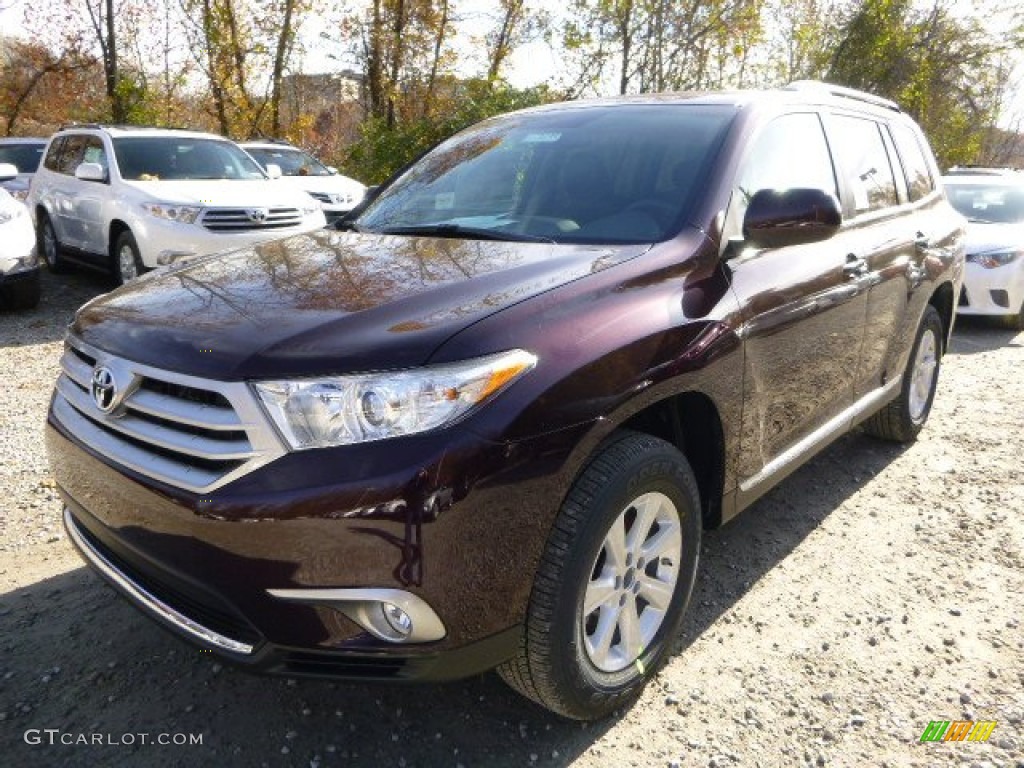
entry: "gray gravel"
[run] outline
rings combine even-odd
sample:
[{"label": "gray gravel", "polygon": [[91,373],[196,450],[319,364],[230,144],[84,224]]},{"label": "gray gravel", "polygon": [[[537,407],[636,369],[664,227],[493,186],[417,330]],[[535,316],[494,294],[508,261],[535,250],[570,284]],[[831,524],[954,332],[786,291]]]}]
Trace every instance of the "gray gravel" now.
[{"label": "gray gravel", "polygon": [[[43,305],[30,313],[0,313],[0,446],[0,764],[7,766],[532,766],[1024,766],[1024,639],[1020,624],[1024,610],[1024,336],[978,322],[961,322],[944,365],[932,419],[916,445],[903,449],[856,434],[845,437],[724,529],[706,535],[698,585],[677,654],[631,710],[592,726],[557,720],[515,696],[492,674],[441,686],[384,686],[252,677],[184,645],[142,617],[81,564],[60,529],[58,498],[47,470],[41,432],[66,325],[77,305],[108,288],[102,277],[76,273],[45,278]],[[999,721],[988,743],[918,743],[929,720],[982,719]],[[199,745],[142,744],[162,734],[198,735]]]}]

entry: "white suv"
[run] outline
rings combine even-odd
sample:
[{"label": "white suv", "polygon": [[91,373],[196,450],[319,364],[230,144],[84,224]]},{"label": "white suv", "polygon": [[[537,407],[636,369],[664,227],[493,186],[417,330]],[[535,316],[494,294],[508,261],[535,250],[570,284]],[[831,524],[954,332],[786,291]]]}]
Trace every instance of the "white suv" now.
[{"label": "white suv", "polygon": [[271,167],[276,166],[280,169],[281,177],[280,182],[306,192],[321,203],[328,223],[332,223],[339,219],[362,201],[366,192],[366,187],[354,179],[340,174],[337,169],[325,165],[308,153],[283,141],[282,140],[243,142],[239,144],[266,170],[276,176],[276,171],[272,172]]},{"label": "white suv", "polygon": [[88,125],[62,129],[50,139],[44,158],[31,184],[27,204],[35,220],[39,251],[51,269],[58,271],[65,259],[110,269],[121,283],[133,279],[142,271],[191,257],[321,228],[327,223],[319,203],[308,195],[276,183],[235,143],[215,135],[179,130]]}]

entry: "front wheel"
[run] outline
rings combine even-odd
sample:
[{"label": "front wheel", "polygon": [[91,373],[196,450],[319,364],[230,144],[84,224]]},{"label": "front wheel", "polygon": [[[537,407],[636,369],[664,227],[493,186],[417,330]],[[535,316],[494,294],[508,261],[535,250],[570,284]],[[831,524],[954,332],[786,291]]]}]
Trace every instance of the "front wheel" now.
[{"label": "front wheel", "polygon": [[1004,326],[1012,330],[1024,330],[1024,301],[1022,301],[1020,308],[1016,314],[1004,316],[1003,321]]},{"label": "front wheel", "polygon": [[51,273],[60,273],[66,268],[60,253],[61,247],[49,216],[40,212],[37,232],[38,244],[38,250]]},{"label": "front wheel", "polygon": [[119,284],[125,284],[139,277],[144,271],[139,250],[135,239],[130,231],[126,230],[119,235],[115,244],[113,270],[115,278]]},{"label": "front wheel", "polygon": [[671,444],[647,434],[622,433],[593,459],[571,489],[554,524],[534,582],[527,613],[526,628],[516,657],[499,667],[499,675],[516,690],[557,714],[580,721],[600,718],[633,700],[667,657],[678,634],[695,579],[701,535],[701,516],[696,480],[684,456]]},{"label": "front wheel", "polygon": [[921,430],[929,415],[936,391],[941,362],[944,327],[937,310],[930,304],[926,309],[920,324],[899,394],[896,398],[864,422],[864,428],[869,434],[882,439],[904,443],[913,441]]},{"label": "front wheel", "polygon": [[38,270],[27,277],[23,277],[9,285],[3,287],[2,292],[7,304],[13,309],[18,310],[32,309],[38,305],[41,297],[41,287],[40,276]]}]

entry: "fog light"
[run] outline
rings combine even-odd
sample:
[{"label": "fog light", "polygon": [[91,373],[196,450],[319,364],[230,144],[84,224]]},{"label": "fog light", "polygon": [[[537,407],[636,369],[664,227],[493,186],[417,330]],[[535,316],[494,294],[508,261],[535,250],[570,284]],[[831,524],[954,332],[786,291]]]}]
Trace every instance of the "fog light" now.
[{"label": "fog light", "polygon": [[403,610],[394,604],[385,602],[381,604],[384,616],[390,627],[402,638],[408,637],[412,631],[412,618]]},{"label": "fog light", "polygon": [[186,258],[197,255],[195,251],[164,250],[157,255],[157,263],[161,266],[166,266]]}]

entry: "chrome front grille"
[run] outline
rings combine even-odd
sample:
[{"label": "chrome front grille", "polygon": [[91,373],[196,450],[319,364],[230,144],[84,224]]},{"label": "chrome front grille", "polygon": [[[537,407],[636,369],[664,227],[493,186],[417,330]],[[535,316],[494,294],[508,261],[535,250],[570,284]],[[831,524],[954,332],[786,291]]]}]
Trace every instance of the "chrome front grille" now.
[{"label": "chrome front grille", "polygon": [[[69,337],[66,344],[53,403],[53,415],[77,439],[115,463],[172,486],[201,493],[211,491],[285,454],[284,448],[269,425],[247,385],[240,382],[218,382],[169,372],[110,356]],[[105,413],[92,394],[93,372],[101,367],[112,373],[118,392],[114,407]]]},{"label": "chrome front grille", "polygon": [[203,215],[201,221],[204,227],[213,232],[260,231],[299,226],[302,222],[301,212],[295,208],[274,207],[270,208],[227,208],[207,210]]}]

